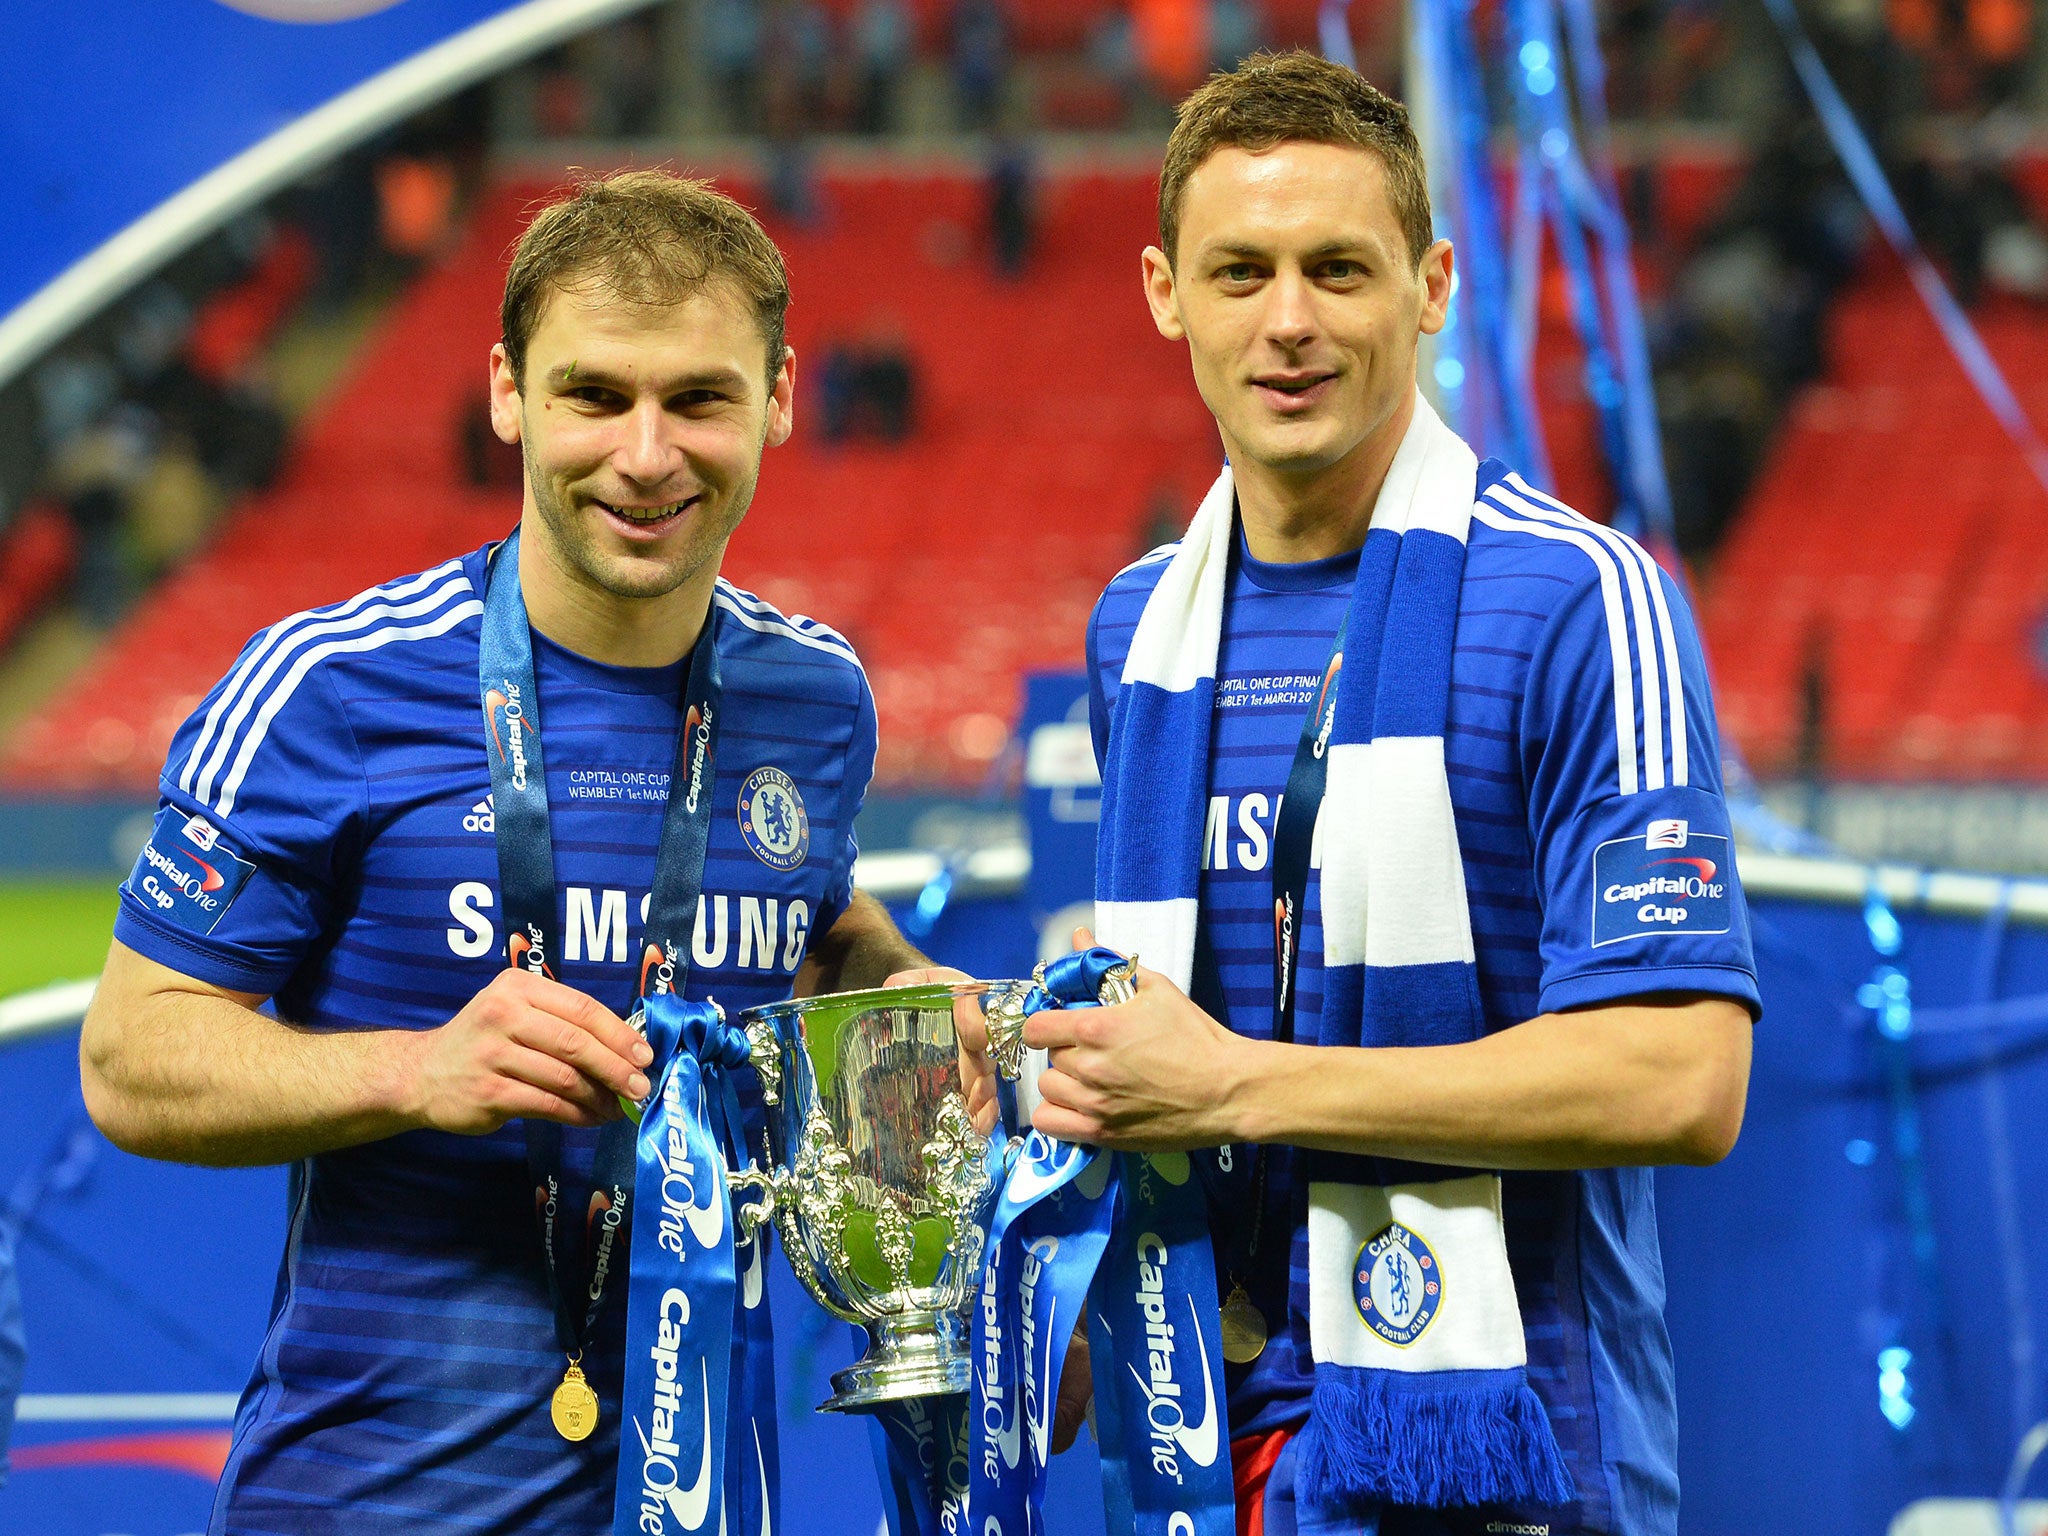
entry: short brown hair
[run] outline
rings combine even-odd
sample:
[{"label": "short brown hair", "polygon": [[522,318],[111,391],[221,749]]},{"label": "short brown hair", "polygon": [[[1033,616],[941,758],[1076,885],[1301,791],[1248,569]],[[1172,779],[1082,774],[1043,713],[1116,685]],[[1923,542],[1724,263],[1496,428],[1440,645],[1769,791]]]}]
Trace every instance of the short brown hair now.
[{"label": "short brown hair", "polygon": [[781,365],[790,292],[782,254],[746,208],[705,181],[654,169],[579,178],[567,193],[539,209],[514,246],[501,307],[502,339],[515,383],[522,389],[527,346],[551,299],[559,292],[597,292],[628,305],[663,306],[683,301],[715,281],[729,282],[754,308],[766,346],[770,380]]},{"label": "short brown hair", "polygon": [[1159,179],[1160,248],[1174,261],[1184,189],[1193,172],[1220,148],[1233,147],[1258,154],[1286,142],[1339,144],[1369,150],[1382,161],[1389,196],[1403,232],[1411,263],[1417,263],[1435,240],[1423,158],[1406,109],[1350,69],[1303,50],[1253,53],[1233,71],[1215,74],[1180,104]]}]

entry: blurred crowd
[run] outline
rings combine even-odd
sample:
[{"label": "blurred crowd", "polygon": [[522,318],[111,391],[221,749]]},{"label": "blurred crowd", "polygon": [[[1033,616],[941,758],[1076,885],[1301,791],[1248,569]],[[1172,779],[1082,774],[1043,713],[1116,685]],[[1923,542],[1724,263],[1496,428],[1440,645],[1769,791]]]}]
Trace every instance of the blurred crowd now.
[{"label": "blurred crowd", "polygon": [[[90,628],[111,627],[154,578],[192,550],[231,501],[270,483],[279,471],[292,417],[310,403],[346,356],[357,310],[435,256],[459,228],[462,206],[483,175],[488,96],[477,90],[452,100],[336,161],[255,211],[235,219],[133,291],[7,388],[0,408],[0,652],[39,609],[60,601]],[[301,337],[295,365],[280,369],[276,343],[289,327]]]},{"label": "blurred crowd", "polygon": [[[1762,33],[1773,88],[1763,95],[1746,136],[1751,152],[1733,193],[1706,224],[1671,250],[1648,179],[1638,185],[1631,210],[1642,245],[1668,262],[1671,275],[1652,311],[1658,400],[1680,544],[1693,558],[1709,555],[1747,489],[1795,390],[1822,375],[1827,365],[1825,315],[1837,290],[1854,275],[1876,232],[1773,36]],[[1816,43],[1870,141],[1919,241],[1967,310],[1989,298],[2048,303],[2048,241],[2041,208],[2015,177],[2026,135],[2021,109],[2034,89],[2030,6],[2021,0],[1830,0],[1807,9]],[[1722,87],[1746,41],[1725,8],[1692,0],[1625,0],[1607,14],[1616,112],[1650,123]]]},{"label": "blurred crowd", "polygon": [[690,126],[717,133],[783,140],[816,133],[929,135],[1162,126],[1175,102],[1213,69],[1228,68],[1262,45],[1308,41],[1313,35],[1314,0],[1061,0],[1031,8],[993,0],[694,0],[691,5],[641,14],[554,52],[538,62],[519,98],[519,127],[539,139],[642,138]]},{"label": "blurred crowd", "polygon": [[[201,539],[221,507],[274,476],[291,421],[347,347],[299,346],[306,366],[280,370],[280,334],[347,335],[350,313],[388,293],[451,240],[494,152],[598,141],[669,142],[742,136],[766,146],[767,194],[784,215],[812,212],[812,146],[821,135],[924,140],[968,135],[984,166],[986,253],[1006,277],[1025,274],[1036,246],[1037,135],[1050,130],[1161,131],[1191,85],[1260,47],[1314,43],[1317,0],[670,0],[605,26],[424,113],[223,229],[116,304],[0,395],[0,652],[48,590],[69,591],[90,625],[112,624],[142,588]],[[1647,171],[1630,197],[1640,239],[1661,274],[1651,311],[1658,387],[1682,543],[1706,553],[1742,496],[1790,395],[1825,367],[1825,309],[1868,245],[1869,228],[1759,9],[1710,0],[1605,0],[1600,9],[1610,104],[1634,164],[1654,166],[1660,134],[1691,122],[1731,130],[1753,147],[1736,193],[1704,227],[1666,230]],[[2011,168],[2043,98],[2042,44],[2029,0],[1803,0],[1802,12],[1929,249],[1967,306],[1999,294],[2048,301],[2048,238]],[[899,442],[918,428],[918,364],[900,338],[883,326],[828,340],[822,424],[830,438]],[[1397,0],[1354,0],[1348,16],[1362,71],[1399,91],[1403,11]],[[476,483],[516,487],[518,464],[479,419],[465,423],[459,450]],[[1501,0],[1479,0],[1483,15],[1504,17]]]}]

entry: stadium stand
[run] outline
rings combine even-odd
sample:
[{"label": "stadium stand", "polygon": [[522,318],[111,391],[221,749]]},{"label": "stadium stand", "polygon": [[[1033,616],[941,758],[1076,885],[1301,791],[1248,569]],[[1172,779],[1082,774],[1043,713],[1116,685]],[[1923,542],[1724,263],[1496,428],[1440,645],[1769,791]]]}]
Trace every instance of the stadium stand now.
[{"label": "stadium stand", "polygon": [[74,568],[77,553],[75,531],[57,507],[43,501],[24,509],[0,534],[0,653],[4,653],[46,601],[62,587]]},{"label": "stadium stand", "polygon": [[[781,606],[843,628],[865,657],[884,723],[879,783],[972,787],[1003,752],[1023,670],[1078,663],[1084,619],[1105,578],[1185,515],[1216,466],[1215,437],[1176,348],[1159,341],[1139,300],[1136,252],[1154,236],[1154,181],[1148,172],[1054,174],[1040,190],[1035,254],[1020,280],[1000,278],[989,259],[985,183],[951,166],[923,173],[827,177],[819,192],[823,215],[803,225],[766,215],[793,273],[790,339],[799,351],[798,434],[768,457],[757,502],[727,561],[727,575]],[[155,587],[87,667],[14,734],[0,763],[0,789],[148,792],[171,732],[252,632],[288,612],[330,601],[502,534],[516,513],[510,487],[481,489],[474,440],[506,249],[539,185],[506,185],[483,199],[454,251],[410,285],[329,399],[305,417],[277,481],[228,514],[205,549]],[[821,360],[830,345],[881,331],[901,340],[917,375],[919,427],[904,445],[825,444],[817,428]],[[1594,516],[1607,515],[1594,415],[1579,386],[1568,298],[1553,264],[1540,304],[1539,393],[1559,493]],[[280,237],[247,278],[202,310],[187,353],[210,376],[237,375],[309,280],[304,242]],[[1727,191],[1731,167],[1679,157],[1660,176],[1663,228],[1680,244]],[[0,621],[32,570],[10,564]]]},{"label": "stadium stand", "polygon": [[[1084,618],[1105,577],[1142,550],[1148,509],[1163,497],[1182,509],[1215,467],[1214,435],[1177,349],[1158,340],[1138,299],[1136,256],[1153,223],[1151,177],[1123,173],[1051,179],[1041,199],[1039,251],[1022,281],[1004,282],[981,253],[982,187],[968,176],[826,181],[823,217],[810,229],[769,222],[789,257],[795,294],[790,337],[800,357],[797,439],[769,456],[756,505],[727,562],[728,575],[789,611],[809,613],[846,631],[864,653],[884,723],[883,783],[978,784],[1003,748],[1025,667],[1078,663]],[[308,415],[278,481],[225,518],[211,544],[149,594],[91,663],[15,734],[0,777],[9,788],[148,791],[171,733],[252,632],[287,612],[330,601],[503,534],[517,511],[509,493],[471,488],[461,472],[460,427],[481,396],[506,251],[523,208],[541,188],[503,187],[483,202],[457,251],[408,290],[328,402]],[[831,341],[883,321],[901,335],[919,373],[920,427],[904,447],[822,445],[805,427],[802,366]]]},{"label": "stadium stand", "polygon": [[[2010,779],[2048,771],[2048,693],[2040,640],[2048,582],[2048,543],[2040,536],[2048,495],[1968,383],[1900,266],[1875,258],[1830,317],[1829,377],[1801,398],[1722,552],[1705,593],[1705,627],[1715,666],[1723,723],[1762,775],[1796,771],[1802,733],[1817,740],[1818,765],[1831,775],[1878,779]],[[1989,300],[1975,318],[2035,421],[2048,420],[2048,343],[2036,308],[2011,300]]]},{"label": "stadium stand", "polygon": [[230,383],[246,373],[266,343],[305,292],[313,276],[315,257],[310,239],[299,228],[281,225],[244,278],[210,297],[197,313],[185,345],[185,357],[195,373],[216,383]]}]

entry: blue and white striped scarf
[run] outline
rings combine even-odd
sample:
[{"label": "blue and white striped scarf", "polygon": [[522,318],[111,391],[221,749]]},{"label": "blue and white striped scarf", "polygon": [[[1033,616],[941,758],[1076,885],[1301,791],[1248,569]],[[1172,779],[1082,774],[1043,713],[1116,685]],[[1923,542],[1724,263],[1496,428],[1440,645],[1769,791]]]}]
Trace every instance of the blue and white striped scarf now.
[{"label": "blue and white striped scarf", "polygon": [[[1299,1497],[1312,1508],[1335,1511],[1397,1505],[1567,1504],[1573,1487],[1542,1406],[1527,1382],[1525,1340],[1505,1245],[1498,1174],[1319,1153],[1309,1156],[1310,1334],[1316,1372],[1311,1411],[1300,1445]],[[1444,756],[1454,638],[1477,473],[1476,457],[1419,396],[1363,545],[1345,633],[1355,664],[1339,666],[1320,828],[1324,981],[1322,1045],[1421,1046],[1466,1042],[1484,1034],[1473,941]],[[1139,955],[1186,990],[1192,978],[1216,670],[1235,521],[1233,478],[1227,466],[1197,512],[1142,613],[1117,693],[1106,759],[1097,864],[1096,930],[1104,943]]]}]

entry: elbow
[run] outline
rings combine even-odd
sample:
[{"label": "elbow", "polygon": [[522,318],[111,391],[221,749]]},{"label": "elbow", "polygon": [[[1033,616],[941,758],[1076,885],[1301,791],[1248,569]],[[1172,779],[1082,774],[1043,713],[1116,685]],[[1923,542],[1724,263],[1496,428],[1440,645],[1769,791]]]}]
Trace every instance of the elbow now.
[{"label": "elbow", "polygon": [[84,1105],[91,1120],[106,1139],[121,1150],[142,1155],[148,1154],[138,1143],[138,1131],[120,1095],[89,1060],[82,1060],[80,1078]]},{"label": "elbow", "polygon": [[93,1123],[111,1144],[123,1151],[142,1157],[163,1158],[170,1154],[153,1139],[148,1118],[141,1113],[132,1095],[123,1092],[118,1083],[118,1054],[104,1027],[96,1028],[94,1018],[88,1014],[80,1039],[80,1084],[85,1107]]},{"label": "elbow", "polygon": [[1687,1123],[1674,1138],[1664,1161],[1690,1166],[1706,1167],[1719,1163],[1730,1155],[1738,1139],[1742,1120],[1741,1107],[1738,1103],[1732,1113],[1721,1111],[1700,1114]]},{"label": "elbow", "polygon": [[80,1080],[84,1105],[92,1122],[106,1139],[122,1151],[144,1156],[150,1155],[139,1126],[123,1097],[97,1068],[91,1058],[82,1050]]},{"label": "elbow", "polygon": [[1692,1166],[1711,1166],[1729,1157],[1740,1135],[1746,1107],[1748,1064],[1746,1058],[1738,1065],[1732,1064],[1714,1072],[1704,1073],[1690,1087],[1673,1121],[1662,1161]]}]

